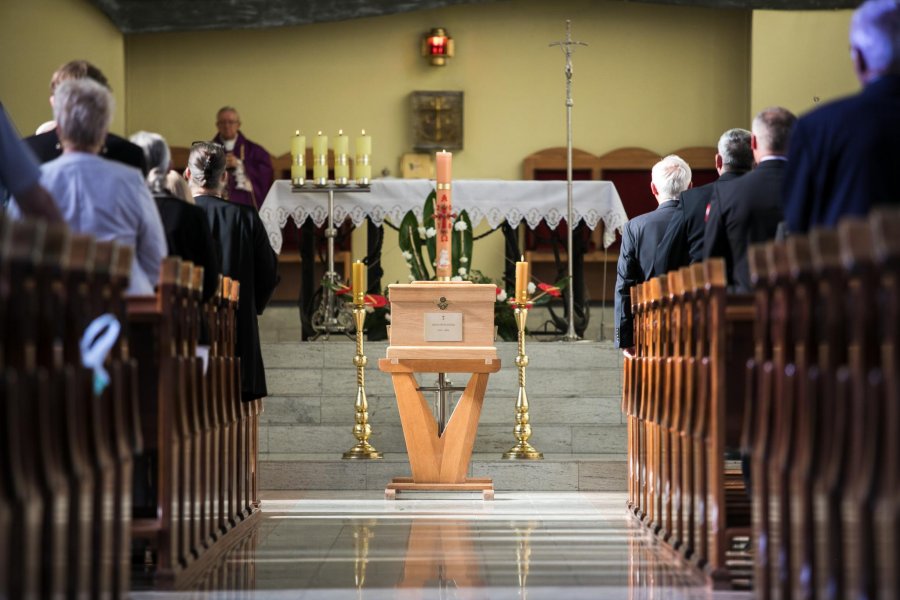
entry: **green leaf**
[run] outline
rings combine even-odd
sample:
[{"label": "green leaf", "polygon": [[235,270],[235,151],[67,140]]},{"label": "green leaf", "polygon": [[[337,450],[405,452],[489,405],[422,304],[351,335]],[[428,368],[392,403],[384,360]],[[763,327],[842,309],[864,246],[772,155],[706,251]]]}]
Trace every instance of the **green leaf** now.
[{"label": "green leaf", "polygon": [[[458,275],[460,267],[465,266],[468,274],[472,265],[473,235],[473,230],[471,221],[466,210],[462,210],[458,216],[457,221],[464,221],[467,225],[465,231],[457,231],[454,227],[451,238],[452,242],[452,251],[453,275]],[[464,265],[459,261],[462,256],[468,257],[468,262]]]},{"label": "green leaf", "polygon": [[428,270],[423,263],[422,254],[423,241],[418,232],[418,220],[412,210],[407,212],[402,221],[399,230],[399,243],[401,251],[409,253],[413,255],[412,259],[407,261],[411,273],[416,280],[425,280],[431,278]]},{"label": "green leaf", "polygon": [[[423,223],[426,230],[432,227],[436,229],[434,216],[435,212],[436,193],[433,189],[426,199],[423,210]],[[436,236],[433,236],[425,240],[428,252],[428,264],[433,267],[436,261]]]}]

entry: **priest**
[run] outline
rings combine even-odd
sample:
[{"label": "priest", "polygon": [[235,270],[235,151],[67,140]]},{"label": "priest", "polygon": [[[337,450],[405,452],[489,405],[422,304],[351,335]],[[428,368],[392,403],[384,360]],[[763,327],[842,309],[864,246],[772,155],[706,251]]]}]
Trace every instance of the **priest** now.
[{"label": "priest", "polygon": [[213,141],[223,146],[226,153],[226,165],[228,172],[227,198],[230,202],[250,206],[258,210],[265,198],[273,182],[273,169],[270,154],[261,146],[247,139],[240,131],[241,122],[237,110],[229,105],[218,110],[216,124],[218,132]]}]

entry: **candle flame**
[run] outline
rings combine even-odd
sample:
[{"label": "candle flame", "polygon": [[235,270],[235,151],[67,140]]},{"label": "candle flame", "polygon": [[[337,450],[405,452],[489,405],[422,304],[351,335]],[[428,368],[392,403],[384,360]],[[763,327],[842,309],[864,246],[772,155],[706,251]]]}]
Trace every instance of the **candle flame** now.
[{"label": "candle flame", "polygon": [[362,129],[362,131],[361,135],[366,135],[365,130],[366,129]]},{"label": "candle flame", "polygon": [[338,136],[343,135],[343,130],[341,129],[339,129]]},{"label": "candle flame", "polygon": [[299,129],[295,131],[295,135],[298,136],[300,135],[300,131]]}]

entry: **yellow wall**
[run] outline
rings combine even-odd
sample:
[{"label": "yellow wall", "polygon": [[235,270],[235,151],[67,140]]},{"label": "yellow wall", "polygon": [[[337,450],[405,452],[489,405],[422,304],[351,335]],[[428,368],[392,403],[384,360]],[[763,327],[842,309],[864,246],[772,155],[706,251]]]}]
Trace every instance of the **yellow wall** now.
[{"label": "yellow wall", "polygon": [[813,108],[815,104],[854,93],[860,88],[854,75],[849,55],[848,30],[852,10],[836,11],[754,11],[753,19],[751,71],[751,115],[770,105],[782,105],[799,115]]},{"label": "yellow wall", "polygon": [[125,130],[125,70],[124,37],[101,12],[86,0],[3,0],[0,10],[0,97],[22,135],[29,135],[43,122],[53,118],[49,100],[49,83],[52,73],[61,65],[73,59],[86,59],[98,66],[109,80],[117,102],[117,107],[111,129],[117,133]]},{"label": "yellow wall", "polygon": [[[66,60],[83,57],[99,65],[110,79],[119,105],[112,130],[128,134],[140,129],[160,131],[176,146],[212,136],[215,109],[226,103],[240,108],[247,135],[278,155],[287,151],[292,130],[355,131],[364,127],[374,135],[374,168],[398,174],[398,157],[411,149],[409,93],[415,90],[460,90],[465,92],[465,149],[454,153],[454,177],[517,179],[522,157],[538,149],[565,144],[564,78],[562,53],[547,44],[564,36],[564,19],[573,19],[574,38],[591,44],[575,53],[575,145],[596,155],[621,146],[643,146],[660,153],[684,146],[712,145],[723,129],[749,124],[750,116],[765,105],[781,104],[801,113],[812,106],[814,96],[826,100],[858,89],[851,71],[846,43],[850,11],[813,12],[749,11],[677,7],[609,0],[523,0],[454,7],[376,18],[277,29],[122,36],[88,0],[6,0],[0,10],[0,96],[20,130],[27,134],[50,116],[47,86],[51,72]],[[430,67],[418,54],[419,36],[433,26],[445,26],[456,41],[457,56],[444,68]],[[501,269],[502,242],[497,234],[479,242],[473,266],[497,277]],[[406,271],[389,231],[385,244],[386,282],[405,279]],[[355,234],[354,248],[364,248],[364,232]]]},{"label": "yellow wall", "polygon": [[[175,146],[212,136],[215,110],[229,103],[240,109],[246,134],[276,155],[288,151],[290,134],[298,127],[306,132],[368,129],[374,137],[374,171],[386,168],[397,176],[399,155],[411,150],[409,95],[413,90],[462,90],[465,94],[465,149],[454,154],[454,178],[519,178],[522,158],[537,149],[565,144],[565,94],[562,53],[548,43],[565,36],[565,19],[572,18],[574,37],[590,44],[575,54],[574,107],[575,146],[597,154],[625,145],[639,145],[662,153],[683,146],[713,144],[722,130],[745,123],[748,112],[750,12],[673,7],[614,2],[528,0],[456,7],[344,22],[266,30],[134,35],[126,38],[128,130],[147,129],[161,132]],[[420,35],[435,25],[446,27],[456,42],[456,55],[445,68],[431,67],[418,55]],[[480,242],[472,265],[496,277],[501,273],[502,242],[499,233]],[[407,274],[392,235],[385,241],[386,282],[405,279]]]}]

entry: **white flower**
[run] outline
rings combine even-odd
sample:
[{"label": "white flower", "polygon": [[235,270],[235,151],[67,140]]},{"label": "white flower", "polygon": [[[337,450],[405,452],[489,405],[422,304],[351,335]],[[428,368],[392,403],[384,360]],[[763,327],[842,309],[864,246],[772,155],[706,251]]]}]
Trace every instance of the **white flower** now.
[{"label": "white flower", "polygon": [[412,253],[407,251],[403,251],[402,254],[403,258],[408,261],[412,259],[413,258],[413,254]]},{"label": "white flower", "polygon": [[434,237],[436,235],[436,231],[434,227],[429,227],[425,232],[425,236],[428,238]]},{"label": "white flower", "polygon": [[458,276],[453,276],[452,278],[451,276],[451,281],[462,281],[462,277]]},{"label": "white flower", "polygon": [[422,225],[421,224],[418,228],[418,233],[420,237],[425,237],[426,233],[426,228]]},{"label": "white flower", "polygon": [[388,312],[385,314],[385,318],[387,322],[391,322],[391,314],[392,313]]},{"label": "white flower", "polygon": [[529,295],[535,294],[534,293],[536,289],[536,285],[532,282],[529,282],[527,286],[527,291]]},{"label": "white flower", "polygon": [[436,261],[433,261],[432,264],[433,267],[436,267],[437,265]]},{"label": "white flower", "polygon": [[461,264],[467,264],[469,261],[468,257],[464,256],[463,256],[459,258]]},{"label": "white flower", "polygon": [[465,276],[467,271],[466,268],[462,267],[461,266],[458,270],[458,274],[461,276]]},{"label": "white flower", "polygon": [[413,282],[417,280],[415,278],[411,273],[408,277],[409,282]]},{"label": "white flower", "polygon": [[365,308],[366,313],[370,314],[374,313],[374,307],[370,305],[366,305]]},{"label": "white flower", "polygon": [[501,289],[499,293],[497,294],[496,299],[497,301],[501,302],[505,302],[507,299],[507,294],[505,290]]},{"label": "white flower", "polygon": [[454,223],[454,228],[458,231],[465,231],[468,227],[466,222],[462,220],[457,220],[455,224]]}]

